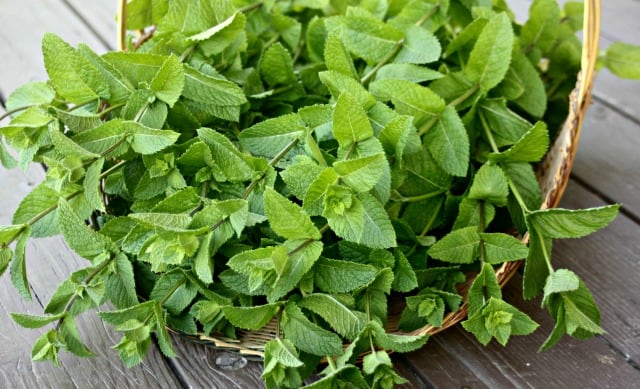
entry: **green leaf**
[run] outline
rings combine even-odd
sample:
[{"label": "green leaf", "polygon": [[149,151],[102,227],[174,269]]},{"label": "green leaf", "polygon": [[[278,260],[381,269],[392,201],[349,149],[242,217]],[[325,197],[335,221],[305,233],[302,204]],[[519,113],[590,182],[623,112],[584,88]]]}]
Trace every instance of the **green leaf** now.
[{"label": "green leaf", "polygon": [[0,277],[3,275],[9,264],[13,255],[12,250],[8,247],[0,247]]},{"label": "green leaf", "polygon": [[321,290],[328,293],[346,293],[363,287],[371,283],[377,275],[378,270],[374,267],[370,265],[357,263],[344,260],[336,260],[325,258],[320,258],[316,263],[314,267],[314,281],[316,286]]},{"label": "green leaf", "polygon": [[580,278],[573,272],[566,269],[559,269],[548,275],[544,288],[544,293],[543,304],[546,304],[550,296],[557,293],[574,291],[578,289],[580,285]]},{"label": "green leaf", "polygon": [[113,105],[125,102],[133,92],[135,88],[127,79],[123,74],[110,63],[102,57],[98,55],[86,45],[82,43],[78,45],[77,51],[80,54],[97,69],[108,86],[110,93],[109,102]]},{"label": "green leaf", "polygon": [[457,217],[451,230],[456,230],[461,228],[480,225],[480,213],[483,212],[484,224],[489,225],[494,219],[496,211],[493,205],[484,201],[473,200],[466,197],[460,203]]},{"label": "green leaf", "polygon": [[221,307],[226,318],[236,327],[248,330],[258,330],[265,326],[276,314],[280,309],[281,304],[277,303],[273,304],[269,304],[247,307],[241,307],[229,306]]},{"label": "green leaf", "polygon": [[342,342],[336,334],[321,328],[307,319],[300,309],[293,303],[287,303],[281,319],[281,325],[286,339],[288,339],[300,350],[314,355],[323,356],[333,356],[342,354]]},{"label": "green leaf", "polygon": [[351,95],[347,93],[343,93],[338,97],[333,117],[333,133],[335,138],[342,147],[348,147],[354,143],[368,139],[374,135],[372,127],[364,110],[358,101]]},{"label": "green leaf", "polygon": [[640,46],[619,42],[615,42],[607,47],[604,53],[603,60],[605,66],[614,74],[620,77],[628,79],[640,79],[640,67],[636,64],[640,63]]},{"label": "green leaf", "polygon": [[380,323],[371,320],[368,325],[373,334],[376,345],[386,350],[389,350],[395,352],[405,353],[417,350],[423,347],[428,339],[429,335],[425,334],[421,335],[400,335],[391,333],[387,333]]},{"label": "green leaf", "polygon": [[303,366],[304,362],[300,361],[293,345],[290,341],[278,337],[269,341],[265,346],[265,365],[268,365],[267,355],[275,360],[282,365],[290,367],[298,367]]},{"label": "green leaf", "polygon": [[483,242],[486,261],[491,264],[499,264],[508,261],[514,261],[526,258],[528,255],[529,251],[526,245],[513,236],[502,233],[480,233],[480,236]]},{"label": "green leaf", "polygon": [[204,74],[186,65],[184,66],[185,76],[184,97],[199,102],[217,106],[238,106],[248,102],[241,88],[234,83],[223,78],[215,78]]},{"label": "green leaf", "polygon": [[545,257],[551,253],[552,244],[552,240],[541,236],[539,233],[532,232],[530,236],[529,247],[529,254],[525,262],[523,278],[523,295],[525,299],[531,299],[538,295],[539,292],[543,290],[549,271]]},{"label": "green leaf", "polygon": [[60,199],[58,206],[58,219],[59,227],[68,245],[79,255],[84,258],[91,260],[102,256],[109,251],[113,243],[106,237],[89,228],[85,223],[75,212],[66,200]]},{"label": "green leaf", "polygon": [[297,85],[297,78],[294,73],[292,57],[289,52],[285,49],[283,45],[278,42],[265,49],[260,66],[260,73],[262,78],[270,88],[281,85],[293,86]]},{"label": "green leaf", "polygon": [[324,169],[323,167],[317,164],[309,158],[299,157],[294,159],[293,162],[282,171],[280,172],[280,176],[286,184],[293,195],[299,199],[304,200],[308,190],[313,183]]},{"label": "green leaf", "polygon": [[68,315],[62,319],[60,327],[58,331],[61,338],[64,343],[67,350],[77,356],[82,357],[93,357],[96,355],[81,341],[74,318],[75,317]]},{"label": "green leaf", "polygon": [[436,61],[440,58],[441,52],[440,44],[437,38],[430,32],[423,28],[413,25],[406,30],[404,39],[402,43],[402,47],[392,62],[399,63],[423,64]]},{"label": "green leaf", "polygon": [[568,334],[580,338],[587,338],[593,335],[605,333],[600,326],[600,313],[592,295],[582,281],[577,289],[569,292],[563,292],[562,296],[565,313],[565,321]]},{"label": "green leaf", "polygon": [[30,301],[31,299],[31,294],[27,276],[25,258],[25,252],[27,243],[32,234],[30,227],[26,227],[18,237],[11,261],[10,266],[10,274],[12,283],[16,289],[25,300]]},{"label": "green leaf", "polygon": [[481,237],[477,231],[477,227],[473,226],[472,227],[462,228],[451,232],[446,235],[429,248],[428,253],[431,257],[444,261],[452,263],[473,263],[478,257],[478,253]]},{"label": "green leaf", "polygon": [[60,197],[59,193],[45,185],[45,183],[42,183],[37,186],[26,196],[22,200],[14,214],[13,219],[13,224],[17,225],[25,223],[31,224],[34,237],[42,237],[55,235],[58,231],[57,214],[56,208]]},{"label": "green leaf", "polygon": [[314,293],[306,296],[297,304],[301,307],[307,309],[317,314],[325,320],[337,333],[350,340],[354,340],[363,327],[364,323],[363,320],[367,317],[361,312],[353,311],[342,302],[334,296],[326,294]]},{"label": "green leaf", "polygon": [[322,237],[316,226],[314,225],[309,216],[304,210],[281,195],[271,188],[267,188],[264,193],[264,201],[265,211],[270,225],[273,230],[281,236],[287,239],[309,239],[318,240]]},{"label": "green leaf", "polygon": [[321,81],[330,91],[332,96],[337,99],[345,92],[354,97],[363,108],[367,109],[374,105],[376,101],[374,97],[369,93],[359,81],[349,76],[330,70],[328,71],[319,72],[318,76]]},{"label": "green leaf", "polygon": [[114,272],[109,274],[106,280],[106,286],[105,293],[107,297],[117,308],[122,309],[132,306],[138,303],[134,274],[134,270],[131,262],[125,254],[117,254],[113,262],[114,266]]},{"label": "green leaf", "polygon": [[403,37],[402,32],[392,26],[385,23],[362,9],[349,8],[342,33],[343,42],[347,49],[358,57],[362,58],[369,63],[376,63],[381,61],[394,47]]},{"label": "green leaf", "polygon": [[128,146],[125,142],[126,133],[123,125],[123,121],[119,119],[116,119],[106,122],[102,125],[82,132],[73,136],[72,139],[73,141],[92,153],[101,155],[104,157],[116,157],[122,155],[128,150]]},{"label": "green leaf", "polygon": [[163,274],[157,281],[150,295],[150,298],[159,302],[162,306],[166,308],[173,314],[178,314],[184,310],[193,300],[197,293],[197,288],[189,281],[184,273],[180,270]]},{"label": "green leaf", "polygon": [[185,78],[182,65],[178,57],[171,55],[166,58],[166,59],[152,80],[149,87],[154,93],[156,97],[169,105],[172,108],[175,103],[180,97],[183,91],[185,84]]},{"label": "green leaf", "polygon": [[375,80],[393,79],[400,80],[405,80],[417,83],[438,79],[443,77],[442,73],[425,67],[412,64],[388,64],[381,67],[376,74]]},{"label": "green leaf", "polygon": [[465,69],[465,73],[471,82],[479,84],[481,90],[486,92],[500,83],[508,70],[511,58],[514,36],[510,21],[508,17],[505,13],[499,13],[492,17],[479,35],[471,53]]},{"label": "green leaf", "polygon": [[36,340],[32,348],[31,357],[33,361],[49,361],[53,362],[55,366],[59,366],[58,352],[60,347],[60,342],[58,339],[58,333],[53,329],[51,329]]},{"label": "green leaf", "polygon": [[225,176],[232,182],[239,182],[249,180],[252,176],[252,169],[245,160],[246,156],[239,151],[231,142],[228,138],[212,129],[206,128],[199,128],[198,133],[199,137],[209,146],[214,160],[217,165]]},{"label": "green leaf", "polygon": [[11,111],[17,109],[36,105],[40,105],[42,106],[51,104],[55,96],[55,92],[47,82],[29,82],[20,86],[11,93],[7,98],[4,106],[7,111]]},{"label": "green leaf", "polygon": [[560,239],[569,238],[577,238],[585,236],[605,227],[617,216],[620,205],[616,204],[606,206],[579,210],[553,209],[534,211],[528,215],[527,220],[531,227],[547,238],[556,238]]},{"label": "green leaf", "polygon": [[507,180],[505,175],[500,167],[484,163],[477,172],[475,176],[468,195],[469,199],[478,200],[484,200],[492,203],[498,206],[502,206],[506,205],[509,192]]},{"label": "green leaf", "polygon": [[363,370],[365,374],[373,374],[379,366],[384,366],[393,367],[391,359],[386,351],[382,350],[383,351],[374,351],[367,355],[363,359]]},{"label": "green leaf", "polygon": [[127,4],[126,11],[126,20],[128,29],[133,30],[143,29],[146,27],[157,24],[167,12],[169,1],[167,0],[132,0]]},{"label": "green leaf", "polygon": [[445,103],[443,99],[430,89],[415,83],[407,80],[386,79],[382,79],[371,83],[370,88],[371,93],[381,100],[386,101],[391,100],[397,113],[414,117],[414,124],[423,123],[428,119],[438,115],[445,109]]},{"label": "green leaf", "polygon": [[491,298],[502,299],[502,294],[501,289],[496,276],[495,271],[491,265],[487,263],[484,263],[479,274],[475,278],[470,287],[468,293],[468,308],[469,306],[468,316],[472,317],[484,307],[488,299]]},{"label": "green leaf", "polygon": [[561,23],[561,13],[558,3],[554,0],[535,0],[531,5],[529,12],[529,17],[522,27],[520,38],[520,45],[526,53],[534,47],[538,48],[543,53],[548,52],[556,42],[560,28]]},{"label": "green leaf", "polygon": [[356,192],[367,192],[373,188],[380,180],[384,173],[384,167],[389,165],[383,152],[366,157],[336,162],[333,167],[342,182],[351,188]]},{"label": "green leaf", "polygon": [[448,106],[442,111],[435,124],[423,137],[425,145],[439,166],[449,174],[462,177],[466,175],[469,163],[470,153],[470,147],[468,135],[460,118],[453,107]]},{"label": "green leaf", "polygon": [[160,130],[147,127],[139,123],[132,121],[123,121],[122,126],[131,138],[130,144],[133,150],[142,155],[147,155],[156,153],[172,145],[176,142],[180,135],[179,133],[169,130]]},{"label": "green leaf", "polygon": [[25,328],[40,328],[48,324],[58,320],[66,315],[65,311],[56,315],[40,316],[33,315],[27,314],[11,313],[11,316],[16,323]]},{"label": "green leaf", "polygon": [[327,69],[340,73],[350,77],[357,78],[358,76],[356,71],[350,54],[343,45],[339,34],[332,34],[327,37],[324,48],[324,58]]},{"label": "green leaf", "polygon": [[283,297],[295,287],[310,270],[321,255],[323,247],[322,242],[310,242],[307,240],[291,240],[286,242],[283,246],[287,251],[287,257],[286,261],[279,271],[272,288],[267,295],[268,302],[274,302]]},{"label": "green leaf", "polygon": [[194,259],[194,270],[198,278],[207,285],[213,283],[213,265],[211,250],[211,245],[214,232],[210,232],[202,239],[197,253]]},{"label": "green leaf", "polygon": [[238,138],[241,144],[250,151],[253,155],[262,156],[269,158],[273,158],[289,146],[293,141],[301,139],[308,129],[298,114],[288,114],[265,120],[258,123],[244,130],[239,134]]},{"label": "green leaf", "polygon": [[[528,58],[519,52],[514,52],[511,65],[505,77],[501,83],[497,88],[496,92],[503,95],[533,116],[538,118],[542,117],[546,110],[547,106],[547,97],[544,84],[538,72]],[[514,94],[510,91],[515,89],[520,92]]]},{"label": "green leaf", "polygon": [[109,93],[108,85],[99,72],[93,65],[59,37],[50,33],[48,33],[43,36],[42,45],[45,67],[51,83],[57,93],[65,99],[76,104],[84,104],[92,100],[96,100],[100,98],[109,99]]},{"label": "green leaf", "polygon": [[487,99],[479,102],[478,106],[478,115],[487,122],[488,128],[490,129],[496,143],[497,147],[501,147],[514,144],[526,133],[531,129],[531,124],[527,121],[506,107],[506,101],[503,99]]},{"label": "green leaf", "polygon": [[494,161],[525,162],[539,162],[545,154],[549,146],[550,139],[545,122],[538,122],[526,133],[510,148],[502,152],[489,154],[489,160]]},{"label": "green leaf", "polygon": [[392,287],[395,290],[399,292],[409,292],[418,287],[417,277],[413,268],[403,252],[395,249],[394,254],[396,261],[393,271],[394,271],[394,279]]},{"label": "green leaf", "polygon": [[372,248],[387,248],[396,246],[396,238],[394,229],[384,208],[380,202],[371,195],[367,193],[359,193],[353,200],[352,206],[345,210],[342,215],[336,215],[328,219],[328,222],[334,232],[339,236],[349,241],[362,244]]}]

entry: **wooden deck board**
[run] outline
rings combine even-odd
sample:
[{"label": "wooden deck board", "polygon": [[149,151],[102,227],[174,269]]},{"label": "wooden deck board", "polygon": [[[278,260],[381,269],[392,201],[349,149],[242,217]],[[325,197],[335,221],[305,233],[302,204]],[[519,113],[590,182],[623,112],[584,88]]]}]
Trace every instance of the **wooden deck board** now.
[{"label": "wooden deck board", "polygon": [[[567,266],[585,278],[602,310],[605,336],[584,342],[566,338],[555,348],[545,353],[535,352],[552,328],[552,321],[536,301],[522,301],[518,277],[504,289],[506,298],[541,323],[541,328],[531,337],[514,337],[506,348],[493,343],[485,349],[459,326],[433,337],[422,351],[393,357],[402,375],[410,379],[405,388],[564,387],[632,388],[640,381],[640,291],[637,287],[640,270],[640,243],[637,239],[640,229],[640,203],[638,177],[640,134],[640,84],[617,79],[605,71],[596,80],[594,93],[596,100],[587,117],[574,171],[577,180],[587,186],[570,183],[563,205],[572,208],[603,204],[598,196],[622,202],[631,218],[622,216],[606,230],[586,239],[558,242],[553,253],[557,266]],[[28,262],[34,294],[42,301],[22,302],[5,275],[0,283],[0,387],[189,387],[252,388],[261,387],[261,363],[252,361],[240,370],[225,370],[215,363],[221,352],[174,337],[178,357],[167,361],[155,347],[143,365],[127,370],[110,347],[119,337],[91,314],[82,316],[78,323],[81,335],[98,355],[96,359],[82,359],[62,354],[62,368],[30,361],[30,347],[41,332],[19,328],[7,314],[8,310],[38,314],[60,280],[86,262],[73,255],[59,238],[34,241],[29,245]],[[8,0],[0,3],[0,97],[25,82],[44,79],[40,41],[44,31],[51,31],[73,44],[83,41],[99,52],[113,47],[115,40],[115,0]],[[603,48],[614,39],[640,44],[640,1],[603,1]],[[41,179],[43,173],[34,166],[25,176],[22,172],[0,169],[0,190],[10,188],[12,196],[1,198],[0,224],[7,224],[19,198]],[[526,9],[527,0],[508,0],[519,5],[519,13]]]}]

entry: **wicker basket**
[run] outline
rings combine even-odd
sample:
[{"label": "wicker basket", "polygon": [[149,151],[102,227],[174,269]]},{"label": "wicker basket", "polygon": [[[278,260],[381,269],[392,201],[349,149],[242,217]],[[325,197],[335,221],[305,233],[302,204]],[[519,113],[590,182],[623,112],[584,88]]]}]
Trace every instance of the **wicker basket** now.
[{"label": "wicker basket", "polygon": [[[584,0],[583,44],[582,48],[581,67],[575,87],[570,95],[568,116],[539,168],[538,175],[543,201],[540,209],[556,207],[560,201],[568,183],[580,135],[582,123],[591,100],[591,92],[594,79],[600,32],[600,0]],[[273,320],[258,331],[248,331],[238,330],[238,339],[200,335],[196,337],[182,335],[194,341],[223,350],[235,351],[247,356],[262,357],[265,344],[276,336],[276,324]],[[391,309],[386,326],[387,332],[405,335],[434,335],[462,321],[467,316],[467,304],[465,301],[459,309],[446,315],[440,328],[428,325],[408,333],[397,329],[401,311]],[[117,33],[118,50],[124,50],[126,46],[126,8],[127,0],[118,0]],[[495,271],[499,284],[503,287],[517,271],[522,261],[505,263]],[[138,31],[137,47],[153,33]],[[470,279],[458,289],[464,297],[472,280]],[[529,240],[526,234],[522,239],[525,243]]]}]

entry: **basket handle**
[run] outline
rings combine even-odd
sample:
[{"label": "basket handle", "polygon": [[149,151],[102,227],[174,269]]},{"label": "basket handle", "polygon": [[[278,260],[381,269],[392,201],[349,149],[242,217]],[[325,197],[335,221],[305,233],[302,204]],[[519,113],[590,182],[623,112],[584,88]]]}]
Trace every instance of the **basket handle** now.
[{"label": "basket handle", "polygon": [[126,51],[126,12],[127,0],[118,0],[117,17],[116,16],[117,22],[116,32],[117,50],[120,51]]}]

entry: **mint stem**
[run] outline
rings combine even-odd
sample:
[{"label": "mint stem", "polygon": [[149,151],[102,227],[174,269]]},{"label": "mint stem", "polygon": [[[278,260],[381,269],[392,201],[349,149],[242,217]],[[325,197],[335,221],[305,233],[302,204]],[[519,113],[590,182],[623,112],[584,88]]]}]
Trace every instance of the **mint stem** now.
[{"label": "mint stem", "polygon": [[[299,139],[294,139],[269,162],[269,166],[273,167],[299,142]],[[268,172],[268,168],[261,173],[260,177],[252,181],[243,194],[242,197],[243,200],[246,200],[261,180],[265,178]]]},{"label": "mint stem", "polygon": [[12,110],[6,112],[2,115],[0,117],[0,122],[6,118],[10,116],[15,113],[20,112],[35,106],[33,105],[29,106],[27,106],[16,108]]},{"label": "mint stem", "polygon": [[[454,108],[458,105],[465,101],[475,93],[479,88],[479,84],[475,84],[461,95],[447,104],[447,106],[454,107]],[[418,134],[420,137],[424,134],[434,126],[437,122],[441,114],[437,114],[430,118],[424,125],[420,127]]]}]

